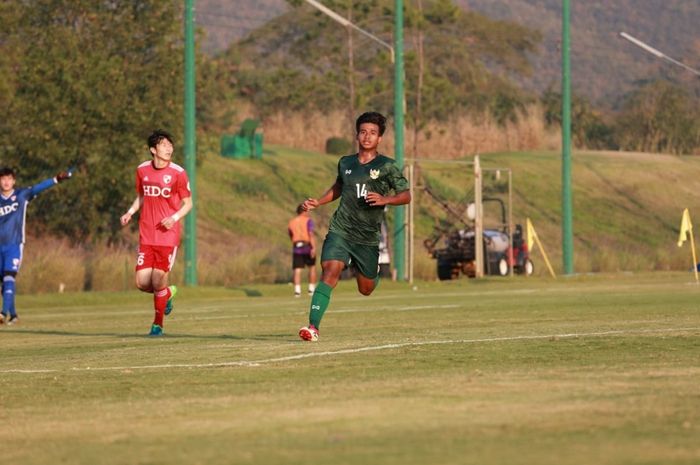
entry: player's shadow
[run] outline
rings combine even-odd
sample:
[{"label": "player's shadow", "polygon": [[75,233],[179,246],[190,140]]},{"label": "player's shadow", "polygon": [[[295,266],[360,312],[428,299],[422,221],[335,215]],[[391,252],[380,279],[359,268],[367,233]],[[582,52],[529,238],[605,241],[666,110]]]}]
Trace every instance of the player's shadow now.
[{"label": "player's shadow", "polygon": [[71,331],[49,330],[35,329],[13,328],[14,329],[1,332],[5,335],[18,334],[29,334],[53,336],[88,337],[111,337],[119,339],[200,339],[227,340],[240,340],[265,341],[285,339],[292,341],[299,340],[288,333],[241,336],[229,334],[205,335],[200,335],[176,333],[167,333],[160,337],[155,338],[141,333],[121,333],[107,332],[85,333]]},{"label": "player's shadow", "polygon": [[264,295],[261,291],[254,289],[242,287],[234,287],[230,289],[241,291],[247,296],[245,297],[261,297]]}]

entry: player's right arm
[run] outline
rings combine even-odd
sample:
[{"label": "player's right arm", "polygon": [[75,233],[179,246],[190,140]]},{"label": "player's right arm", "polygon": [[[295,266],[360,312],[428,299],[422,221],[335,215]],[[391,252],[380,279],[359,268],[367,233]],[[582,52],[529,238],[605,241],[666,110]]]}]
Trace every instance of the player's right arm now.
[{"label": "player's right arm", "polygon": [[120,221],[123,226],[127,225],[130,221],[132,216],[139,210],[143,202],[143,196],[137,196],[128,210],[125,214],[121,216]]},{"label": "player's right arm", "polygon": [[320,206],[333,201],[340,197],[342,190],[342,185],[340,181],[336,179],[336,182],[323,194],[317,199],[311,198],[307,198],[302,204],[302,208],[306,211],[310,211]]},{"label": "player's right arm", "polygon": [[68,179],[72,176],[72,171],[69,170],[60,172],[55,176],[30,187],[30,193],[29,200],[33,199],[42,192],[54,186],[55,185]]}]

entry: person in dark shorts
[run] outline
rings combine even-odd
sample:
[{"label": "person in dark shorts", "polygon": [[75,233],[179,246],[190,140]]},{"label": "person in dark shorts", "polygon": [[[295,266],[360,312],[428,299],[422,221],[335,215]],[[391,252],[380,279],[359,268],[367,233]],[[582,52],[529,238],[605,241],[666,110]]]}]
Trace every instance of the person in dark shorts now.
[{"label": "person in dark shorts", "polygon": [[301,275],[304,268],[309,268],[309,275],[308,294],[313,295],[316,283],[316,244],[314,236],[314,222],[310,217],[308,212],[303,209],[302,204],[297,207],[297,215],[288,222],[288,231],[293,247],[292,263],[293,273],[294,297],[301,297]]},{"label": "person in dark shorts", "polygon": [[378,147],[386,127],[386,118],[377,112],[369,112],[361,115],[356,122],[356,129],[359,152],[339,159],[336,182],[318,199],[308,198],[301,204],[305,212],[340,198],[340,203],[331,220],[328,234],[325,239],[321,255],[322,277],[312,297],[309,316],[309,325],[299,329],[299,336],[305,341],[318,341],[320,322],[329,304],[332,291],[336,286],[344,267],[351,260],[357,271],[356,278],[359,292],[368,297],[376,287],[379,277],[378,273],[380,226],[383,218],[385,205],[404,205],[411,201],[408,182],[394,160],[378,153]]}]

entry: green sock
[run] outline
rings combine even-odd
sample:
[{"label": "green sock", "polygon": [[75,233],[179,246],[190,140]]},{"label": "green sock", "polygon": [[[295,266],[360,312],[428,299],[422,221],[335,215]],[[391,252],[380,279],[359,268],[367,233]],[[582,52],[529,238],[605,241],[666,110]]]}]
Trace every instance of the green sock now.
[{"label": "green sock", "polygon": [[316,288],[312,297],[310,309],[309,320],[310,324],[318,329],[320,325],[320,322],[329,304],[332,291],[332,288],[325,283],[321,281]]},{"label": "green sock", "polygon": [[374,288],[375,290],[378,286],[380,279],[379,273],[373,280],[374,282]]}]

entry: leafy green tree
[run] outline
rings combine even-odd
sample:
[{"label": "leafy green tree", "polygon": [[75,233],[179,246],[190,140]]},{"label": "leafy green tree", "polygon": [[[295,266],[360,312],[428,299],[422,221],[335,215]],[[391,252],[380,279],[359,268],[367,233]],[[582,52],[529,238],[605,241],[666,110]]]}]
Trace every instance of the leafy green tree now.
[{"label": "leafy green tree", "polygon": [[[393,113],[393,66],[386,48],[358,34],[352,42],[356,48],[350,60],[347,48],[349,41],[345,30],[331,19],[302,2],[289,0],[295,9],[260,28],[219,58],[221,67],[229,60],[240,59],[236,82],[240,95],[253,102],[262,117],[279,110],[321,110],[347,108],[349,99],[353,98],[355,108],[372,108],[389,114]],[[538,33],[512,23],[490,20],[478,14],[463,11],[450,0],[422,0],[420,7],[406,1],[407,29],[423,36],[419,41],[407,39],[405,50],[409,124],[420,127],[426,119],[447,119],[455,114],[492,112],[501,123],[513,118],[528,99],[509,79],[529,71],[527,55],[534,52],[540,40]],[[393,39],[393,2],[386,0],[328,0],[323,3],[334,11],[352,18],[353,23],[391,43]]]},{"label": "leafy green tree", "polygon": [[[355,34],[357,49],[354,54],[354,60],[349,60],[347,47],[348,31],[323,14],[306,5],[273,20],[227,51],[219,60],[220,66],[226,66],[227,61],[242,58],[237,74],[237,86],[241,95],[252,102],[262,117],[278,111],[295,110],[319,110],[347,108],[354,85],[350,84],[350,77],[356,78],[357,86],[355,106],[361,107],[366,104],[367,87],[383,92],[385,88],[388,107],[382,105],[382,110],[391,106],[391,68],[388,52],[376,43]],[[384,36],[387,41],[391,41],[390,30],[385,31],[363,24],[371,19],[377,24],[376,12],[383,19],[381,9],[377,9],[377,1],[326,1],[323,3],[341,14],[348,14],[353,17],[353,22]],[[380,83],[382,79],[387,79],[389,86]],[[300,7],[301,2],[290,2]]]},{"label": "leafy green tree", "polygon": [[[10,46],[10,39],[16,32],[19,19],[19,15],[18,10],[12,2],[0,2],[0,44],[0,75],[2,78],[0,81],[0,108],[6,109],[9,108],[13,95],[16,82],[16,77],[13,69],[18,60],[18,48]],[[5,121],[0,120],[0,131],[6,130]],[[1,132],[0,133],[1,140],[7,140]]]},{"label": "leafy green tree", "polygon": [[[456,113],[474,113],[491,112],[500,123],[513,119],[528,100],[527,96],[518,90],[508,77],[531,72],[526,54],[534,52],[541,36],[536,32],[512,23],[492,20],[476,13],[462,10],[450,0],[422,1],[422,13],[407,15],[411,19],[423,23],[420,29],[424,35],[423,45],[425,66],[424,80],[423,113],[431,119],[443,120]],[[418,88],[416,79],[419,75],[415,47],[407,51],[407,77],[409,90]]]},{"label": "leafy green tree", "polygon": [[174,2],[167,0],[32,0],[13,3],[13,8],[0,8],[3,24],[9,18],[13,27],[3,30],[0,45],[12,60],[13,71],[9,89],[0,89],[0,96],[7,104],[6,117],[0,125],[2,162],[19,168],[20,184],[31,183],[70,166],[76,169],[73,180],[50,194],[38,198],[32,212],[34,225],[43,224],[46,231],[67,237],[77,242],[119,239],[119,217],[134,195],[134,171],[138,162],[149,158],[145,138],[154,129],[160,127],[174,132],[178,140],[182,123],[182,67],[181,14]]},{"label": "leafy green tree", "polygon": [[618,131],[620,135],[620,144],[623,149],[650,152],[661,152],[679,154],[697,153],[700,149],[700,101],[688,91],[669,82],[658,80],[644,86],[626,98],[618,123]]},{"label": "leafy green tree", "polygon": [[[602,115],[592,107],[586,99],[578,95],[573,95],[571,109],[571,116],[572,136],[574,145],[581,148],[618,150],[619,146],[613,125],[606,122]],[[561,94],[549,88],[541,97],[541,102],[544,108],[545,123],[549,126],[561,126],[561,107],[562,103]]]}]

